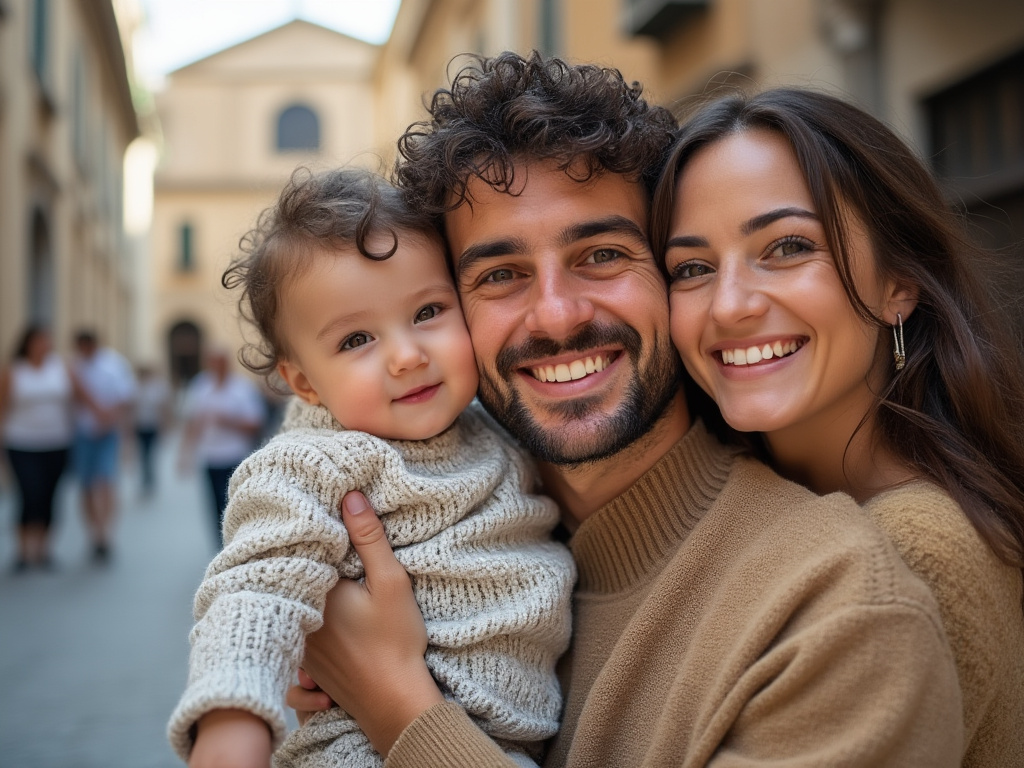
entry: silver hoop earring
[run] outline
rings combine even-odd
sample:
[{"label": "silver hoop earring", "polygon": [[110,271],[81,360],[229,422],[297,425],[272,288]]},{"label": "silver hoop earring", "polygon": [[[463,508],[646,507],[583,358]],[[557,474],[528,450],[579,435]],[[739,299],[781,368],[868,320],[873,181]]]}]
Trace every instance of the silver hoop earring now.
[{"label": "silver hoop earring", "polygon": [[892,326],[894,339],[894,358],[896,371],[900,371],[905,367],[906,359],[906,355],[904,342],[902,318],[900,313],[897,313],[897,322]]}]

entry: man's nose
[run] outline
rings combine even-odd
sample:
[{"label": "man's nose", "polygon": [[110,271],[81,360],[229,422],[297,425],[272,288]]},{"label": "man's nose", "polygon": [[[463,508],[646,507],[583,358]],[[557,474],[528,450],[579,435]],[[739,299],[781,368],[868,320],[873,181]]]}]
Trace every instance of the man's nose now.
[{"label": "man's nose", "polygon": [[567,270],[559,268],[538,273],[531,291],[529,308],[524,321],[525,328],[534,336],[558,339],[569,338],[581,327],[593,321],[595,314],[594,306],[586,291],[586,285]]}]

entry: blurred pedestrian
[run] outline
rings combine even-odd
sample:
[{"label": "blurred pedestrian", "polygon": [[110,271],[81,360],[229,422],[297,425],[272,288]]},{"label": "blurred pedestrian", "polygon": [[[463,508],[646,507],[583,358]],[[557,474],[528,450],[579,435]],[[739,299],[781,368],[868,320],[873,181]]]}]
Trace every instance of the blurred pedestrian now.
[{"label": "blurred pedestrian", "polygon": [[25,330],[15,350],[11,364],[0,372],[0,417],[3,423],[3,443],[19,491],[21,505],[18,520],[18,552],[14,570],[23,571],[30,567],[50,567],[50,539],[55,491],[66,464],[72,440],[72,378],[64,361],[53,351],[51,334],[45,327],[34,325]]},{"label": "blurred pedestrian", "polygon": [[110,347],[100,347],[96,333],[84,329],[75,335],[76,358],[72,370],[90,402],[78,402],[75,411],[75,435],[72,462],[80,484],[85,519],[92,543],[93,558],[100,563],[109,559],[113,524],[116,510],[116,482],[119,459],[119,441],[120,431],[129,413],[135,394],[135,379],[131,367],[123,356]]},{"label": "blurred pedestrian", "polygon": [[144,498],[151,498],[156,488],[156,477],[154,457],[156,445],[160,435],[170,423],[171,415],[171,389],[165,377],[161,376],[152,365],[141,365],[136,369],[137,389],[134,404],[134,427],[137,441],[141,479],[141,493]]},{"label": "blurred pedestrian", "polygon": [[207,352],[203,370],[192,380],[186,392],[183,410],[186,421],[179,462],[179,469],[201,466],[207,475],[214,505],[214,520],[218,549],[222,544],[221,530],[230,476],[241,462],[254,450],[265,418],[265,405],[259,390],[250,379],[231,371],[228,350],[218,347]]}]

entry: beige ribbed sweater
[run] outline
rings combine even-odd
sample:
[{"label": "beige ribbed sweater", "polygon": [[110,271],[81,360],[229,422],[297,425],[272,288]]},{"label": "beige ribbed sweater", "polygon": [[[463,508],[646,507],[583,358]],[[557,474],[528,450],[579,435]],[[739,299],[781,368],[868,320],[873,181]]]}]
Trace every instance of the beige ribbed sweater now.
[{"label": "beige ribbed sweater", "polygon": [[[570,543],[581,576],[574,598],[574,646],[561,668],[567,698],[562,728],[548,754],[546,765],[617,767],[782,766],[942,767],[959,765],[963,735],[960,694],[953,660],[931,592],[910,573],[884,535],[849,497],[837,494],[820,497],[721,445],[699,424],[625,493],[587,519]],[[403,732],[388,757],[389,768],[436,765],[484,768],[509,764],[505,757],[454,705],[444,703],[429,710]]]},{"label": "beige ribbed sweater", "polygon": [[[169,736],[178,755],[187,760],[197,719],[212,709],[240,708],[267,721],[277,746],[285,735],[283,696],[302,658],[305,635],[321,626],[325,595],[340,577],[357,578],[363,574],[337,510],[345,492],[361,489],[380,516],[398,558],[410,574],[428,631],[427,663],[445,693],[463,705],[481,727],[513,752],[518,765],[557,729],[561,698],[553,667],[569,639],[569,599],[575,572],[569,551],[549,538],[558,514],[551,500],[528,493],[535,485],[533,472],[520,451],[475,404],[442,434],[425,441],[386,441],[361,432],[344,431],[325,408],[293,401],[280,434],[245,461],[232,477],[224,527],[225,547],[210,565],[196,596],[188,685],[169,724]],[[354,722],[337,709],[318,715],[291,735],[275,756],[276,766],[371,766],[383,763]]]},{"label": "beige ribbed sweater", "polygon": [[922,481],[879,495],[865,505],[868,512],[892,541],[912,571],[933,589],[957,665],[963,694],[966,750],[963,763],[966,768],[1024,768],[1024,614],[1021,607],[1022,585],[1021,571],[1000,561],[980,536],[957,503],[941,489]]}]

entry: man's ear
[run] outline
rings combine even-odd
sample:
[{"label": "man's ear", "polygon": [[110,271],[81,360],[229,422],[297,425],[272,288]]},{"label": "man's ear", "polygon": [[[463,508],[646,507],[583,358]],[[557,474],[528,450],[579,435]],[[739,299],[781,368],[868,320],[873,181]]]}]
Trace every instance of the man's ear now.
[{"label": "man's ear", "polygon": [[901,285],[893,284],[889,287],[887,300],[880,319],[889,324],[896,324],[898,313],[904,322],[913,312],[917,305],[919,293],[917,286],[905,284]]},{"label": "man's ear", "polygon": [[319,396],[306,376],[299,367],[289,360],[278,362],[277,371],[280,376],[288,385],[295,395],[307,403],[313,405],[320,405]]}]

